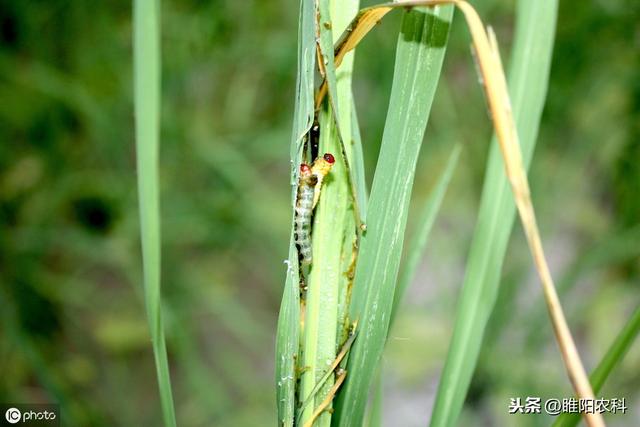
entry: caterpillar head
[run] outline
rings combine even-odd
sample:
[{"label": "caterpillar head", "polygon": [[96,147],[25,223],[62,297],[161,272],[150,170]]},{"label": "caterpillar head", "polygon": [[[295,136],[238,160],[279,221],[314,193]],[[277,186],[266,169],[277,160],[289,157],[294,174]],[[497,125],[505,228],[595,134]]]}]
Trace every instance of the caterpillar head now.
[{"label": "caterpillar head", "polygon": [[313,163],[311,169],[313,174],[318,176],[321,181],[321,177],[326,176],[335,162],[334,156],[330,153],[325,153],[322,157],[318,157]]},{"label": "caterpillar head", "polygon": [[301,164],[300,165],[300,175],[301,177],[305,177],[311,174],[311,167],[308,165],[304,163],[303,163]]},{"label": "caterpillar head", "polygon": [[303,162],[300,166],[299,180],[300,179],[300,184],[315,186],[317,182],[317,176],[312,172],[312,168],[308,165]]}]

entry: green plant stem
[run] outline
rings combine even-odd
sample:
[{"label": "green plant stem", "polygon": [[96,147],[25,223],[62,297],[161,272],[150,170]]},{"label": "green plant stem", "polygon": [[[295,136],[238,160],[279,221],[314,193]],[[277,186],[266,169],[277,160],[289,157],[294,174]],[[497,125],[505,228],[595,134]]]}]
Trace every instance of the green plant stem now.
[{"label": "green plant stem", "polygon": [[172,427],[176,424],[161,307],[160,274],[161,259],[160,248],[160,226],[158,174],[160,95],[160,5],[158,0],[134,0],[134,57],[135,123],[140,219],[145,297],[147,313],[154,355],[163,416],[165,426]]}]

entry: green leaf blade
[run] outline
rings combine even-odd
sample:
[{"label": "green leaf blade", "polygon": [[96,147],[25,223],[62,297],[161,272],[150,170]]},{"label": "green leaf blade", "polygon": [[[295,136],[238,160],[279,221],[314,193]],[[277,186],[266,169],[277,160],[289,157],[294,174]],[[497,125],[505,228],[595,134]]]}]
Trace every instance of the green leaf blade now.
[{"label": "green leaf blade", "polygon": [[451,6],[428,10],[420,7],[405,13],[398,47],[391,100],[379,159],[369,201],[367,231],[362,240],[354,285],[350,319],[359,320],[359,334],[351,351],[347,368],[348,374],[337,404],[338,424],[344,426],[361,425],[373,372],[375,372],[386,340],[403,242],[409,202],[417,158],[442,64],[448,31],[453,11]]},{"label": "green leaf blade", "polygon": [[[491,147],[479,213],[457,311],[454,331],[437,394],[430,425],[434,427],[453,426],[462,408],[480,350],[485,329],[497,297],[501,268],[515,216],[515,206],[495,136],[491,142]],[[519,1],[515,41],[512,54],[509,84],[509,90],[525,164],[527,168],[531,161],[541,115],[546,95],[557,13],[557,0],[546,0],[537,2]]]},{"label": "green leaf blade", "polygon": [[159,171],[160,93],[160,6],[158,1],[149,1],[135,0],[134,5],[134,93],[135,115],[136,153],[143,267],[145,302],[153,349],[163,417],[165,427],[175,427],[176,423],[161,308],[161,254],[159,188]]},{"label": "green leaf blade", "polygon": [[[276,394],[278,413],[278,424],[282,426],[293,426],[295,421],[295,391],[298,374],[300,329],[299,268],[297,250],[294,243],[294,232],[292,224],[290,236],[285,285],[278,320],[276,343]],[[315,6],[313,0],[302,0],[300,4],[300,19],[298,39],[298,62],[294,117],[290,147],[292,219],[295,215],[294,206],[295,206],[298,170],[303,154],[303,139],[312,125],[314,109],[315,33]]]}]

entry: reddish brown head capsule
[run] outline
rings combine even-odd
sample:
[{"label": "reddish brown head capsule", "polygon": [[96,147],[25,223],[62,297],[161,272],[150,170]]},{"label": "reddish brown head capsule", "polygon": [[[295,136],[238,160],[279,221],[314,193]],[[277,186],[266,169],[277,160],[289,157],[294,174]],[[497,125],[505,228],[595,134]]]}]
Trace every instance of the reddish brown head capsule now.
[{"label": "reddish brown head capsule", "polygon": [[325,153],[323,157],[325,161],[326,161],[330,164],[331,164],[335,163],[335,159],[333,155],[329,153]]},{"label": "reddish brown head capsule", "polygon": [[304,175],[304,174],[308,174],[312,171],[311,170],[310,166],[304,163],[303,162],[300,166],[300,173]]}]

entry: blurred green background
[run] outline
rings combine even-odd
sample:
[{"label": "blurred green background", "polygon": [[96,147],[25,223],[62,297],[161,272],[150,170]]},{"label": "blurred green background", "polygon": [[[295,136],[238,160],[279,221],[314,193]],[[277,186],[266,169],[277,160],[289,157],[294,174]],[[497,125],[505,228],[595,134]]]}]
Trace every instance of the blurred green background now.
[{"label": "blurred green background", "polygon": [[[154,366],[143,303],[133,134],[131,4],[127,1],[33,0],[0,4],[0,402],[59,402],[67,426],[158,426],[161,422]],[[297,1],[187,1],[162,1],[162,136],[161,159],[163,258],[163,298],[177,417],[180,426],[229,426],[270,425],[275,421],[274,336],[283,283],[290,228],[289,142],[296,74]],[[640,238],[640,7],[634,0],[561,2],[549,94],[530,177],[542,233],[571,325],[588,368],[593,368],[640,300],[638,285]],[[452,327],[454,312],[478,205],[490,135],[490,123],[469,52],[469,36],[459,15],[453,24],[450,45],[419,165],[414,196],[417,205],[427,197],[455,141],[464,145],[462,157],[418,275],[393,330],[385,361],[385,425],[423,426],[428,419]],[[522,232],[517,224],[507,256],[498,308],[493,316],[460,425],[548,425],[548,417],[507,416],[509,396],[569,397],[570,393]],[[356,53],[354,84],[369,180],[375,166],[386,113],[400,14],[394,14],[373,31]],[[610,417],[611,425],[640,426],[640,346],[636,344],[602,391],[604,397],[626,397],[631,413]],[[514,1],[474,1],[485,21],[496,27],[506,63],[513,25]]]}]

